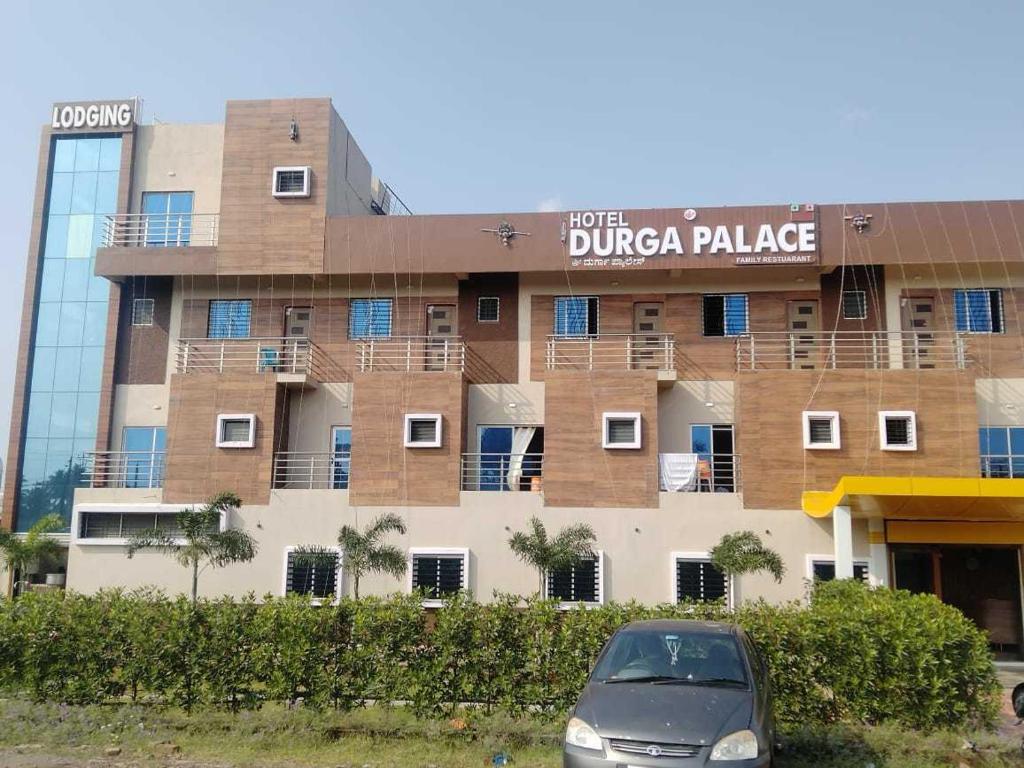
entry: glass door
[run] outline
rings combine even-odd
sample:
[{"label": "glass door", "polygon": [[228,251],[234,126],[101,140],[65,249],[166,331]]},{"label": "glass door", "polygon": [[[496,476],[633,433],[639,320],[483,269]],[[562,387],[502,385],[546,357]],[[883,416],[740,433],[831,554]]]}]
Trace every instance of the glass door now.
[{"label": "glass door", "polygon": [[144,215],[144,246],[159,247],[189,246],[193,208],[193,192],[144,192],[142,198],[142,211]]},{"label": "glass door", "polygon": [[330,456],[331,476],[331,489],[347,489],[349,484],[352,442],[352,431],[350,426],[333,426],[331,432],[331,452]]},{"label": "glass door", "polygon": [[120,486],[128,488],[150,488],[161,487],[163,478],[164,456],[166,445],[166,427],[125,427],[123,431],[122,444],[123,458],[121,465]]}]

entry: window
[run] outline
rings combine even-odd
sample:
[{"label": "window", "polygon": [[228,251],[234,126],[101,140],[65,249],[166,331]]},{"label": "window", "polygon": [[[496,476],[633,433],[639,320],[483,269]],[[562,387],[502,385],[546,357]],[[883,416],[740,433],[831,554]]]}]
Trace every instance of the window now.
[{"label": "window", "polygon": [[[836,579],[835,558],[828,556],[808,556],[809,566],[809,577],[815,581],[831,581]],[[868,563],[864,561],[853,561],[853,578],[864,583],[868,583]]]},{"label": "window", "polygon": [[217,418],[216,447],[223,448],[254,448],[255,428],[256,419],[254,414],[219,414]]},{"label": "window", "polygon": [[737,488],[737,474],[736,458],[734,454],[734,443],[733,424],[696,424],[691,426],[691,452],[697,455],[697,490],[730,493],[735,492]]},{"label": "window", "polygon": [[132,325],[137,327],[140,326],[152,326],[154,323],[154,314],[155,300],[151,298],[137,298],[133,300],[132,319]]},{"label": "window", "polygon": [[1001,427],[983,427],[979,429],[981,471],[982,477],[1005,478],[1024,478],[1024,427]]},{"label": "window", "polygon": [[595,336],[599,333],[599,298],[594,296],[587,297],[561,296],[554,299],[554,324],[553,335],[562,337]]},{"label": "window", "polygon": [[331,440],[331,468],[332,474],[330,487],[334,489],[348,489],[351,464],[352,432],[351,426],[333,426]]},{"label": "window", "polygon": [[[157,529],[177,538],[180,534],[177,517],[183,507],[175,505],[151,504],[106,504],[83,504],[74,506],[70,536],[76,543],[115,546],[124,546],[132,534]],[[226,519],[222,514],[219,522],[214,523],[213,530],[225,530]]]},{"label": "window", "polygon": [[602,447],[608,449],[639,449],[642,443],[641,434],[641,414],[637,412],[604,412],[603,417],[603,424]]},{"label": "window", "polygon": [[599,604],[603,603],[603,553],[597,550],[594,557],[581,560],[576,566],[550,571],[545,576],[545,592],[547,598],[558,600],[564,608],[578,603]]},{"label": "window", "polygon": [[953,290],[955,323],[957,331],[976,333],[1004,333],[1003,308],[1001,290],[978,289],[966,290]]},{"label": "window", "polygon": [[913,451],[917,449],[916,440],[916,419],[914,411],[880,411],[878,414],[880,438],[880,449],[885,450],[892,450]]},{"label": "window", "polygon": [[672,553],[673,575],[673,597],[675,602],[710,602],[724,599],[727,604],[731,603],[731,583],[727,576],[713,566],[706,553]]},{"label": "window", "polygon": [[841,446],[839,413],[835,411],[804,411],[803,416],[803,440],[805,449],[838,450]]},{"label": "window", "polygon": [[311,168],[307,166],[294,166],[290,167],[275,167],[273,170],[272,195],[277,198],[310,197],[310,186]]},{"label": "window", "polygon": [[464,465],[463,490],[496,491],[521,491],[540,490],[541,486],[544,440],[544,427],[503,425],[486,426],[481,424],[478,428],[478,454],[468,458]]},{"label": "window", "polygon": [[251,310],[251,300],[211,300],[209,306],[208,329],[208,338],[247,338],[250,334]]},{"label": "window", "polygon": [[162,486],[166,443],[166,428],[162,426],[152,427],[124,426],[122,437],[122,448],[123,456],[118,466],[106,468],[106,472],[116,471],[115,477],[123,488],[156,488]]},{"label": "window", "polygon": [[477,321],[483,323],[497,323],[499,319],[499,314],[500,302],[499,297],[479,297],[477,309]]},{"label": "window", "polygon": [[746,294],[709,294],[702,297],[703,336],[708,337],[724,337],[741,335],[748,332],[748,298]]},{"label": "window", "polygon": [[329,600],[333,601],[339,597],[341,556],[339,551],[335,549],[304,548],[287,547],[285,551],[285,568],[283,594],[297,594],[311,597],[315,601]]},{"label": "window", "polygon": [[424,604],[429,607],[439,605],[443,599],[467,588],[468,549],[448,548],[431,549],[421,548],[412,548],[410,552],[409,582],[410,591],[423,590],[426,598]]},{"label": "window", "polygon": [[842,309],[843,319],[852,320],[861,320],[867,318],[867,310],[866,293],[862,290],[844,290],[842,293]]},{"label": "window", "polygon": [[144,192],[142,196],[143,229],[142,238],[145,246],[154,247],[189,246],[191,231],[193,207],[193,192]]},{"label": "window", "polygon": [[392,313],[392,299],[353,299],[350,304],[349,323],[349,338],[391,337]]},{"label": "window", "polygon": [[404,447],[423,448],[436,448],[441,447],[442,433],[442,416],[438,414],[405,414]]}]

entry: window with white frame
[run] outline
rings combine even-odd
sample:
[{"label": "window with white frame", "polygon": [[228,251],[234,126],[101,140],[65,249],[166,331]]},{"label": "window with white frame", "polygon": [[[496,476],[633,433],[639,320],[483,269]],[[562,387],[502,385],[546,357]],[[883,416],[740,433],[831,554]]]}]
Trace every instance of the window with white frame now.
[{"label": "window with white frame", "polygon": [[675,602],[711,602],[723,600],[730,605],[732,600],[730,579],[712,564],[707,553],[699,552],[688,553],[684,552],[674,552],[672,556],[673,584],[673,593]]},{"label": "window with white frame", "polygon": [[862,320],[867,318],[867,307],[866,292],[862,290],[844,290],[842,293],[842,313],[843,319],[850,320]]},{"label": "window with white frame", "polygon": [[707,294],[702,296],[702,308],[703,336],[708,337],[726,337],[742,335],[748,332],[749,318],[747,294]]},{"label": "window with white frame", "polygon": [[255,414],[219,414],[217,418],[216,433],[216,448],[254,448],[256,420]]},{"label": "window with white frame", "polygon": [[641,423],[641,414],[637,412],[604,412],[602,416],[602,446],[607,449],[640,449],[642,444]]},{"label": "window with white frame", "polygon": [[839,413],[835,411],[806,411],[802,413],[803,442],[805,449],[831,450],[838,450],[841,446]]},{"label": "window with white frame", "polygon": [[1000,289],[959,289],[953,291],[955,327],[957,331],[972,333],[1003,333],[1005,329],[1003,311],[1002,293]]},{"label": "window with white frame", "polygon": [[310,196],[310,188],[311,168],[307,166],[288,166],[273,168],[272,195],[277,198],[302,198]]},{"label": "window with white frame", "polygon": [[442,414],[405,414],[404,445],[411,448],[437,448],[442,446]]},{"label": "window with white frame", "polygon": [[596,336],[599,332],[599,298],[595,296],[559,296],[554,298],[554,320],[553,335],[560,337],[575,337]]},{"label": "window with white frame", "polygon": [[[182,542],[178,516],[184,507],[176,505],[152,504],[80,504],[73,507],[70,531],[72,541],[77,544],[96,546],[125,546],[132,535],[157,530],[175,539],[178,544]],[[227,516],[222,512],[218,519],[212,522],[210,531],[224,531],[227,524]]]},{"label": "window with white frame", "polygon": [[913,451],[917,450],[916,418],[915,411],[879,411],[878,415],[880,442],[880,449],[891,451]]},{"label": "window with white frame", "polygon": [[[836,577],[835,557],[825,556],[808,556],[808,578],[817,581],[833,581]],[[853,578],[864,583],[868,583],[869,564],[865,561],[853,561]]]},{"label": "window with white frame", "polygon": [[545,574],[545,594],[548,599],[557,600],[565,607],[579,603],[596,604],[603,604],[603,552],[595,551],[593,557],[583,558],[577,564],[570,567],[551,570]]},{"label": "window with white frame", "polygon": [[154,298],[134,298],[132,308],[132,325],[137,327],[144,326],[151,326],[154,324],[155,302]]},{"label": "window with white frame", "polygon": [[499,297],[487,296],[482,296],[478,298],[477,311],[477,321],[481,323],[497,323],[499,320],[500,306],[500,301]]},{"label": "window with white frame", "polygon": [[341,557],[340,551],[334,548],[298,547],[287,547],[285,551],[285,567],[282,594],[297,594],[311,597],[314,601],[333,600],[339,598]]},{"label": "window with white frame", "polygon": [[425,605],[436,605],[445,599],[467,588],[468,580],[467,576],[469,555],[468,549],[454,548],[412,548],[409,552],[409,583],[410,591],[423,590],[425,597]]}]

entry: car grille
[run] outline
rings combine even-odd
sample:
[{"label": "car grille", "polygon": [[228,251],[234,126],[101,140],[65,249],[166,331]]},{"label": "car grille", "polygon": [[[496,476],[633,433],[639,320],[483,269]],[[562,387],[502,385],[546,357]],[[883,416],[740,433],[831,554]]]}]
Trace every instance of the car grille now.
[{"label": "car grille", "polygon": [[610,745],[613,750],[623,753],[641,755],[652,757],[683,758],[694,757],[698,755],[701,748],[697,746],[639,741],[627,740],[610,740]]}]

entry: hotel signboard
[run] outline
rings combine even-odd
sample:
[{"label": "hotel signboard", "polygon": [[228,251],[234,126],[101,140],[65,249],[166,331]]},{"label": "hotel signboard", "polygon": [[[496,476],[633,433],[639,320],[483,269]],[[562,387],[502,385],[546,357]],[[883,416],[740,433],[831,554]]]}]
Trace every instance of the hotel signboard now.
[{"label": "hotel signboard", "polygon": [[55,103],[52,108],[50,128],[55,132],[125,131],[130,130],[135,123],[138,106],[138,99],[89,102],[75,102]]}]

